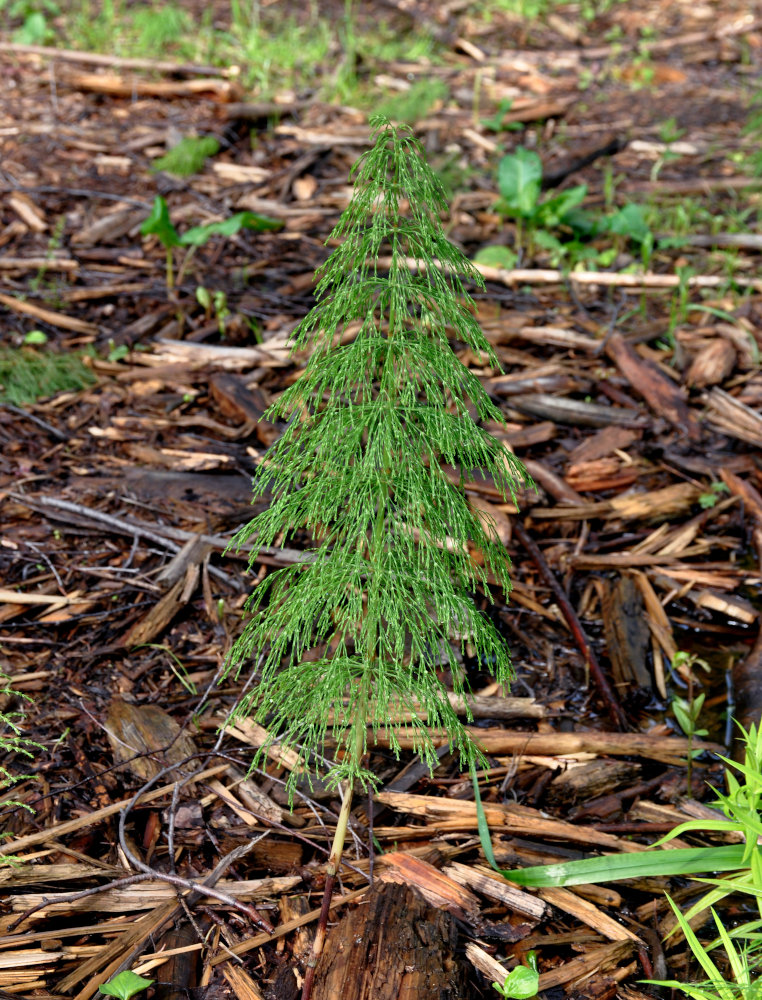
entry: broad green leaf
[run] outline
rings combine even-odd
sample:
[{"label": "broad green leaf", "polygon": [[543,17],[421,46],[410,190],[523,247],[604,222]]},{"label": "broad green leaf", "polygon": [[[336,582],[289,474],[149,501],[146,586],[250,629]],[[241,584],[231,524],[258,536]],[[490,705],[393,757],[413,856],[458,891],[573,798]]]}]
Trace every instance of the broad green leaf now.
[{"label": "broad green leaf", "polygon": [[537,205],[541,189],[542,163],[538,154],[520,146],[514,153],[502,158],[498,167],[498,186],[502,203],[509,212],[527,218],[532,215]]},{"label": "broad green leaf", "polygon": [[535,224],[550,228],[555,228],[566,220],[568,213],[577,208],[584,200],[587,194],[587,185],[580,185],[562,192],[542,202],[537,208],[534,214]]},{"label": "broad green leaf", "polygon": [[200,226],[193,227],[184,233],[179,239],[180,244],[187,246],[203,246],[212,236],[219,235],[229,237],[236,234],[243,228],[248,228],[256,230],[276,230],[282,227],[282,221],[258,215],[247,211],[233,215],[226,219]]},{"label": "broad green leaf", "polygon": [[506,269],[511,269],[515,267],[518,260],[518,255],[510,248],[506,246],[486,246],[479,250],[474,258],[474,262],[480,264],[491,267]]},{"label": "broad green leaf", "polygon": [[129,1000],[138,993],[145,990],[153,984],[154,980],[144,978],[129,970],[124,970],[108,982],[99,986],[99,994],[115,997],[121,1000]]},{"label": "broad green leaf", "polygon": [[28,346],[34,346],[46,344],[48,341],[48,337],[42,330],[32,330],[25,335],[23,339],[23,343]]},{"label": "broad green leaf", "polygon": [[513,1000],[528,1000],[536,995],[538,991],[539,976],[536,970],[523,966],[516,966],[508,975],[501,986],[494,982],[493,987],[504,997]]},{"label": "broad green leaf", "polygon": [[628,203],[608,219],[607,226],[608,231],[613,234],[625,236],[637,243],[643,243],[651,233],[646,217],[644,206],[633,203]]},{"label": "broad green leaf", "polygon": [[141,227],[140,231],[142,235],[155,235],[166,249],[180,245],[180,237],[170,219],[167,203],[163,197],[156,195],[151,212]]}]

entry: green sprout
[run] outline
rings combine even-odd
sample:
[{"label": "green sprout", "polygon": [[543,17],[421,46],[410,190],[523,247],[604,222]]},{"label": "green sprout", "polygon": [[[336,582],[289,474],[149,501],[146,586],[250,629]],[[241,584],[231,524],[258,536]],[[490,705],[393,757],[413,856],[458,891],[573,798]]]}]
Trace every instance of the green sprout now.
[{"label": "green sprout", "polygon": [[530,967],[521,965],[517,966],[510,972],[501,985],[496,982],[492,984],[494,989],[503,997],[512,1000],[527,1000],[536,996],[539,988],[539,977],[536,952],[528,951],[526,957]]},{"label": "green sprout", "polygon": [[128,1000],[137,994],[145,990],[153,984],[154,980],[144,978],[129,970],[123,970],[107,983],[99,986],[99,994],[117,998],[121,1000]]}]

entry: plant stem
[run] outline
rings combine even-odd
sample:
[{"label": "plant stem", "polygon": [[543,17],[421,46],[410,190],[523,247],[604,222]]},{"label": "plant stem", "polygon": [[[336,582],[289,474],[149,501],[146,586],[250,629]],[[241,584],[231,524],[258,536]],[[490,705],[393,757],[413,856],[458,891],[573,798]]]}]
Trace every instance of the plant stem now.
[{"label": "plant stem", "polygon": [[[326,868],[326,879],[320,913],[311,953],[307,961],[301,996],[301,1000],[310,1000],[316,967],[323,950],[326,937],[330,906],[338,871],[340,867],[348,827],[355,782],[354,776],[347,783],[341,808],[338,818],[331,850]],[[365,750],[366,728],[368,676],[366,672],[362,682],[363,687],[358,714],[355,723],[354,744],[351,750],[357,760],[361,759]]]}]

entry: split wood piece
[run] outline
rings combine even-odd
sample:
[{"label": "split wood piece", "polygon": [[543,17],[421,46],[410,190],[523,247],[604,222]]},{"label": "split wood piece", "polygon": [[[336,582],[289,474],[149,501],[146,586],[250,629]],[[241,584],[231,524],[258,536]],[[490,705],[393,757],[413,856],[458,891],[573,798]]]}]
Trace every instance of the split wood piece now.
[{"label": "split wood piece", "polygon": [[631,571],[630,575],[642,596],[646,613],[646,620],[652,639],[652,649],[654,669],[654,681],[661,696],[667,699],[666,674],[664,667],[663,654],[671,662],[679,649],[674,637],[671,624],[662,604],[658,597],[648,576],[640,571]]},{"label": "split wood piece", "polygon": [[165,99],[172,99],[194,97],[204,97],[225,103],[239,99],[242,95],[239,85],[233,82],[216,78],[179,81],[147,81],[136,77],[130,78],[114,74],[88,73],[69,71],[61,74],[61,78],[58,82],[74,89],[113,96],[133,99],[141,97],[159,97]]},{"label": "split wood piece", "polygon": [[736,366],[737,354],[734,344],[723,337],[719,337],[708,343],[695,354],[684,376],[686,385],[698,388],[704,388],[724,382]]},{"label": "split wood piece", "polygon": [[[636,290],[681,288],[684,284],[692,288],[723,288],[727,283],[727,278],[717,275],[692,275],[686,280],[677,275],[647,273],[640,275],[627,273],[584,271],[566,272],[554,269],[503,269],[477,263],[472,264],[486,280],[498,282],[508,286],[562,284],[596,285]],[[762,279],[737,277],[733,281],[740,286],[762,291]],[[419,258],[406,258],[405,264],[412,270],[416,271],[426,266]],[[391,258],[386,257],[377,261],[378,268],[391,266]]]},{"label": "split wood piece", "polygon": [[[683,767],[689,751],[687,738],[655,732],[642,733],[588,732],[567,733],[563,732],[537,733],[508,731],[504,729],[486,729],[467,727],[471,736],[484,753],[491,755],[534,755],[563,756],[584,753],[619,756],[637,756]],[[694,740],[692,748],[715,753],[725,752],[721,744]],[[416,749],[415,737],[400,733],[399,744],[402,749]],[[444,746],[449,744],[447,734],[432,731],[431,736],[434,746]],[[389,736],[380,729],[376,741],[379,746],[389,746]]]},{"label": "split wood piece", "polygon": [[[158,775],[161,770],[173,764],[180,766],[195,753],[196,747],[190,732],[183,729],[161,706],[150,704],[137,705],[116,698],[111,701],[106,715],[105,730],[116,763],[124,763],[129,771],[144,782]],[[191,792],[195,783],[189,782],[188,787]]]},{"label": "split wood piece", "polygon": [[17,271],[38,270],[73,272],[79,269],[79,261],[67,258],[57,258],[33,257],[25,258],[0,256],[0,270],[7,271],[15,270]]},{"label": "split wood piece", "polygon": [[546,393],[552,396],[573,392],[589,392],[592,388],[592,380],[582,379],[577,372],[571,370],[565,365],[553,361],[508,374],[503,374],[484,380],[484,386],[490,394],[510,397],[523,394]]},{"label": "split wood piece", "polygon": [[[473,966],[491,983],[497,983],[502,985],[509,973],[509,969],[496,960],[492,955],[473,942],[467,942],[465,950],[466,956]],[[514,960],[513,967],[517,964]]]},{"label": "split wood piece", "polygon": [[264,996],[246,971],[240,967],[229,963],[223,970],[223,974],[229,985],[233,987],[235,997],[239,1000],[264,1000]]},{"label": "split wood piece", "polygon": [[642,769],[639,764],[627,761],[599,758],[562,770],[554,776],[547,789],[547,801],[551,805],[586,803],[592,800],[613,794],[617,789],[626,788],[640,779]]},{"label": "split wood piece", "polygon": [[608,655],[611,663],[615,686],[621,688],[632,684],[641,689],[651,688],[651,676],[646,662],[650,636],[646,618],[643,597],[634,580],[628,576],[621,576],[612,585],[603,580],[598,581],[602,594],[601,608]]},{"label": "split wood piece", "polygon": [[592,903],[566,888],[551,887],[538,889],[538,895],[550,905],[575,918],[593,929],[602,936],[612,941],[629,941],[641,943],[638,936],[611,917],[604,913]]},{"label": "split wood piece", "polygon": [[709,404],[708,421],[716,431],[731,437],[762,447],[762,417],[758,411],[745,404],[720,388],[716,386],[711,389],[706,397]]},{"label": "split wood piece", "polygon": [[[84,248],[107,245],[113,245],[121,238],[140,225],[147,217],[149,209],[147,205],[145,209],[124,208],[102,215],[73,234],[70,241],[71,245]],[[84,292],[88,289],[76,289],[77,292]]]},{"label": "split wood piece", "polygon": [[581,350],[594,355],[599,354],[603,346],[603,339],[596,339],[573,330],[559,327],[538,326],[532,327],[522,326],[517,333],[517,339],[522,339],[530,342],[576,350]]},{"label": "split wood piece", "polygon": [[587,947],[581,955],[575,957],[568,962],[546,973],[540,975],[539,990],[547,990],[566,984],[583,984],[593,975],[616,967],[620,961],[629,957],[635,949],[637,942],[632,940],[618,940],[608,944]]},{"label": "split wood piece", "polygon": [[[689,483],[676,483],[663,488],[642,493],[629,492],[608,500],[585,504],[575,507],[557,506],[549,509],[533,508],[530,515],[534,519],[562,519],[585,520],[596,518],[632,520],[653,520],[673,517],[691,507],[697,500],[702,491]],[[596,558],[606,560],[607,556],[590,557],[582,555],[572,558],[581,559]],[[633,555],[633,565],[638,565],[637,556]],[[639,564],[644,565],[651,564],[647,561]]]},{"label": "split wood piece", "polygon": [[406,885],[381,883],[370,891],[366,904],[349,912],[329,935],[316,971],[314,993],[315,1000],[419,1000],[454,1000],[463,995],[465,971],[456,954],[457,934],[455,919],[448,912],[430,907],[418,892]]},{"label": "split wood piece", "polygon": [[137,621],[119,640],[120,645],[128,649],[151,642],[163,632],[179,611],[187,606],[199,582],[201,570],[200,561],[189,566],[185,578],[178,579],[144,617]]},{"label": "split wood piece", "polygon": [[501,876],[492,870],[480,865],[468,865],[458,862],[452,862],[445,867],[444,872],[458,882],[522,915],[537,923],[549,913],[546,904],[530,893],[512,886]]},{"label": "split wood piece", "polygon": [[154,72],[178,75],[193,75],[226,76],[231,71],[219,67],[135,58],[121,57],[110,54],[106,55],[97,53],[7,42],[0,42],[0,52],[7,52],[20,55],[35,55],[54,60],[128,69],[142,69]]},{"label": "split wood piece", "polygon": [[665,418],[693,441],[698,442],[701,438],[701,428],[695,416],[687,404],[684,391],[662,373],[654,363],[640,357],[631,345],[618,333],[614,333],[608,339],[605,350],[632,387],[643,396],[656,414]]},{"label": "split wood piece", "polygon": [[225,373],[218,373],[211,376],[209,383],[211,397],[222,415],[247,425],[261,443],[269,448],[280,435],[282,431],[274,424],[262,418],[269,403],[262,390],[257,385],[247,385],[247,378]]},{"label": "split wood piece", "polygon": [[63,293],[61,297],[63,301],[70,303],[93,300],[124,295],[136,296],[146,290],[146,283],[124,282],[90,288],[75,288]]},{"label": "split wood piece", "polygon": [[[172,885],[159,880],[148,880],[115,889],[105,889],[100,893],[75,900],[57,898],[70,894],[49,893],[26,893],[14,895],[11,901],[11,910],[16,913],[22,913],[42,903],[47,904],[31,916],[30,920],[48,919],[52,916],[89,912],[100,913],[126,913],[151,909],[177,899],[177,889]],[[279,876],[253,880],[220,880],[216,885],[217,890],[241,901],[261,900],[293,888],[302,881],[301,876]],[[183,895],[197,890],[184,890]]]},{"label": "split wood piece", "polygon": [[[305,895],[297,895],[295,896],[282,896],[278,902],[279,911],[281,924],[286,923],[296,918],[304,917],[310,910],[309,898]],[[310,956],[314,940],[314,931],[306,925],[300,928],[290,941],[293,956],[299,963],[305,963]]]},{"label": "split wood piece", "polygon": [[[6,621],[23,612],[25,608],[36,605],[49,609],[46,613],[38,617],[38,621],[66,620],[73,615],[80,614],[94,606],[98,602],[93,597],[92,591],[87,600],[82,600],[81,591],[73,591],[70,595],[34,593],[24,593],[5,588],[0,588],[0,604],[5,605],[0,608],[0,622]],[[66,612],[63,618],[53,617],[59,615],[66,608]],[[98,594],[98,598],[104,595]]]},{"label": "split wood piece", "polygon": [[[258,749],[262,747],[266,747],[267,756],[277,764],[290,771],[299,770],[301,758],[298,753],[292,750],[282,748],[279,743],[273,741],[270,734],[265,728],[254,722],[249,718],[241,717],[236,719],[225,727],[225,732],[236,739]],[[220,720],[221,725],[226,720]]]},{"label": "split wood piece", "polygon": [[611,425],[632,428],[643,428],[649,425],[649,419],[636,411],[614,406],[609,406],[558,396],[540,393],[510,396],[510,405],[521,412],[543,419],[575,426],[604,427]]},{"label": "split wood piece", "polygon": [[589,462],[578,463],[568,468],[564,480],[573,488],[581,492],[593,492],[622,490],[634,484],[646,470],[633,463],[624,464],[619,456],[613,455],[607,458],[599,459]]},{"label": "split wood piece", "polygon": [[[86,879],[109,877],[117,879],[125,875],[124,869],[113,865],[90,865],[82,863],[64,864],[16,864],[11,867],[0,869],[0,886],[16,889],[25,886],[73,881],[80,882]],[[11,935],[6,938],[0,938],[0,948],[9,943],[18,943],[18,938]],[[24,936],[31,939],[31,935]]]},{"label": "split wood piece", "polygon": [[604,702],[610,719],[616,727],[623,730],[627,728],[627,721],[621,706],[600,665],[575,611],[568,597],[548,565],[539,548],[518,520],[513,527],[519,541],[529,554],[544,580],[551,590],[582,654],[585,665],[593,679],[599,694]]},{"label": "split wood piece", "polygon": [[430,906],[445,910],[460,920],[470,924],[477,923],[479,916],[479,900],[461,881],[455,880],[421,857],[402,852],[392,852],[384,855],[384,864],[377,881],[406,885],[416,890]]},{"label": "split wood piece", "polygon": [[[119,813],[132,802],[134,795],[80,817],[50,826],[44,830],[22,836],[3,843],[3,853],[16,855],[20,852],[92,826]],[[166,795],[171,795],[175,786],[173,782],[142,794],[135,805],[140,806],[160,799]],[[225,763],[203,770],[194,776],[194,780],[199,782],[226,772],[229,765]]]},{"label": "split wood piece", "polygon": [[95,324],[58,313],[25,300],[24,301],[0,292],[0,304],[14,312],[30,316],[39,321],[60,329],[64,329],[85,335],[97,335],[99,329]]},{"label": "split wood piece", "polygon": [[129,929],[119,934],[100,948],[97,953],[81,963],[57,984],[57,990],[62,993],[66,993],[85,980],[89,980],[86,985],[77,995],[76,1000],[89,1000],[98,990],[99,984],[107,981],[127,956],[152,934],[157,933],[175,911],[177,907],[176,899],[163,904],[133,922]]},{"label": "split wood piece", "polygon": [[[466,697],[447,692],[447,697],[453,709],[461,716],[470,716],[475,719],[485,719],[502,720],[526,718],[547,718],[548,709],[533,698],[525,697],[510,697],[470,695]],[[416,710],[400,710],[393,704],[389,706],[390,719],[396,722],[408,721],[414,718],[425,718],[426,709],[422,705]],[[331,723],[336,715],[332,710],[327,717]]]},{"label": "split wood piece", "polygon": [[140,361],[154,367],[158,364],[181,361],[203,367],[210,365],[216,368],[232,370],[241,370],[250,369],[260,365],[271,367],[279,365],[290,365],[294,362],[290,352],[289,341],[290,333],[270,337],[258,348],[242,348],[211,344],[199,344],[191,342],[159,339],[155,341],[155,349],[150,356],[144,356]]},{"label": "split wood piece", "polygon": [[[318,920],[322,910],[322,906],[294,918],[287,922],[276,927],[271,933],[265,932],[260,933],[232,946],[223,954],[218,955],[211,959],[209,964],[213,967],[229,960],[231,953],[239,956],[263,945],[284,937],[299,928]],[[358,900],[367,893],[369,886],[359,889],[341,896],[334,895],[330,902],[329,910],[333,910],[341,906]]]},{"label": "split wood piece", "polygon": [[615,425],[611,425],[603,428],[590,437],[587,437],[568,454],[567,459],[569,466],[608,457],[617,450],[624,451],[640,437],[640,433],[636,430]]},{"label": "split wood piece", "polygon": [[[559,820],[546,819],[539,811],[513,804],[500,804],[484,802],[484,810],[489,826],[496,831],[540,837],[551,837],[617,851],[637,852],[647,849],[641,845],[626,841],[613,835]],[[380,792],[374,797],[380,802],[398,812],[425,817],[430,828],[436,828],[438,820],[455,819],[461,824],[461,829],[477,829],[476,806],[474,802],[413,794],[392,792]]]}]

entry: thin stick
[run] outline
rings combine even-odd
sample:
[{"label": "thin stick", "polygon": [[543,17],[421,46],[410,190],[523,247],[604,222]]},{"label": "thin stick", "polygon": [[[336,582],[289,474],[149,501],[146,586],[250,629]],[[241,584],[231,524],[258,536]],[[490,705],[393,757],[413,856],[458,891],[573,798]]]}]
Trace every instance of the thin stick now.
[{"label": "thin stick", "polygon": [[513,529],[519,541],[529,554],[543,578],[553,592],[562,613],[569,626],[601,696],[606,705],[610,719],[617,729],[627,730],[627,722],[623,711],[596,657],[574,609],[566,594],[550,568],[541,551],[523,527],[518,522],[514,522]]}]

